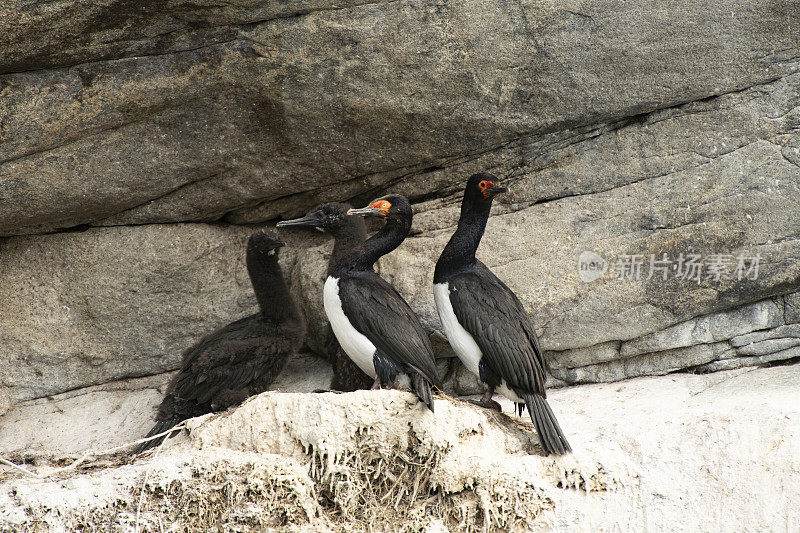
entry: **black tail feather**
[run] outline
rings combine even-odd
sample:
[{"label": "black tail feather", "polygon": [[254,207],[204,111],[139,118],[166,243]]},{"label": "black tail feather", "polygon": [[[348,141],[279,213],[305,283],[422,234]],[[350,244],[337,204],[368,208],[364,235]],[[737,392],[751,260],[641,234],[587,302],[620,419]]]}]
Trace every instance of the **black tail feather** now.
[{"label": "black tail feather", "polygon": [[558,423],[557,420],[545,398],[538,394],[526,394],[522,396],[524,400],[539,437],[540,443],[546,454],[562,455],[566,453],[571,452],[571,448]]},{"label": "black tail feather", "polygon": [[409,375],[412,387],[420,400],[428,406],[433,413],[434,410],[431,385],[426,379],[416,372],[411,372]]},{"label": "black tail feather", "polygon": [[[156,423],[146,436],[149,437],[165,432],[184,420],[176,416],[171,418],[157,421]],[[139,454],[153,447],[160,445],[167,437],[172,438],[176,436],[180,431],[175,431],[167,435],[162,436],[158,438],[138,444],[131,452],[134,455]]]}]

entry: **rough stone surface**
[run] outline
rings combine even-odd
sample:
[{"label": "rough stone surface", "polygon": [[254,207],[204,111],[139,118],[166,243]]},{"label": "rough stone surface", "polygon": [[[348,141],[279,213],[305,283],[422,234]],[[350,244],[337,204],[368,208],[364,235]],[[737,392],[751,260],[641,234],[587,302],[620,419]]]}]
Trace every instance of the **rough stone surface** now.
[{"label": "rough stone surface", "polygon": [[[139,2],[116,0],[4,3],[0,16],[0,235],[15,235],[0,242],[0,298],[1,381],[14,399],[39,397],[93,384],[173,370],[182,350],[211,329],[249,313],[255,308],[241,261],[244,225],[296,214],[325,199],[362,202],[390,191],[410,195],[417,210],[413,236],[381,263],[381,271],[406,296],[434,337],[439,326],[430,289],[432,266],[457,221],[459,192],[467,175],[484,169],[502,176],[512,191],[497,200],[479,256],[517,292],[536,323],[552,366],[562,375],[588,381],[716,363],[707,357],[779,357],[791,341],[772,342],[733,352],[702,348],[750,332],[800,322],[800,223],[800,72],[800,6],[797,2],[732,0],[713,6],[692,0],[675,7],[653,0],[632,4],[604,0],[590,6],[567,0],[516,3],[344,2],[333,6],[322,0],[283,5],[258,0]],[[308,347],[320,354],[325,323],[319,296],[329,242],[288,233],[284,264],[309,320]],[[649,260],[667,255],[672,261],[702,253],[705,270],[697,279],[672,269],[650,275]],[[713,255],[760,257],[759,271],[709,276]],[[593,281],[581,281],[581,253],[593,252],[608,263],[606,272]],[[444,362],[458,390],[475,391],[475,382]],[[642,258],[641,276],[621,269],[624,258]],[[438,357],[453,355],[446,343],[436,342]]]},{"label": "rough stone surface", "polygon": [[[784,338],[800,338],[800,324],[795,323],[791,323],[768,330],[758,331],[740,336],[734,337],[730,339],[730,343],[734,346],[739,347],[752,343],[759,342],[769,339]],[[790,297],[795,295],[787,295],[786,300]]]},{"label": "rough stone surface", "polygon": [[783,316],[774,301],[764,301],[742,307],[728,313],[719,313],[688,321],[644,337],[622,344],[619,352],[622,357],[629,357],[666,348],[671,349],[718,341],[745,334],[755,330],[761,330],[778,326],[782,324]]},{"label": "rough stone surface", "polygon": [[686,347],[650,353],[643,355],[619,359],[593,365],[576,367],[568,370],[552,369],[552,373],[558,378],[568,383],[612,382],[643,375],[661,375],[704,364],[731,356],[736,352],[726,343],[715,343],[713,344],[698,344]]},{"label": "rough stone surface", "polygon": [[[157,408],[163,398],[168,383],[175,372],[117,381],[83,388],[44,398],[17,402],[10,411],[0,418],[0,454],[31,458],[76,456],[90,449],[109,449],[142,438],[152,427]],[[310,392],[328,387],[331,376],[330,365],[307,353],[289,360],[279,378],[273,385],[273,389],[280,392]]]},{"label": "rough stone surface", "polygon": [[11,408],[12,404],[11,397],[9,393],[7,388],[3,387],[0,387],[0,417],[4,414]]},{"label": "rough stone surface", "polygon": [[800,436],[795,429],[800,421],[800,365],[767,369],[635,379],[620,384],[583,386],[553,391],[549,399],[576,452],[563,458],[537,456],[529,422],[450,400],[438,399],[436,414],[424,409],[411,394],[394,391],[363,391],[345,394],[285,394],[268,392],[227,413],[192,419],[188,436],[169,440],[163,449],[126,465],[101,457],[82,472],[57,472],[45,459],[27,467],[48,478],[35,479],[6,468],[1,472],[0,525],[10,529],[67,530],[81,527],[124,531],[134,525],[155,528],[172,526],[187,531],[237,527],[286,531],[358,531],[384,528],[435,531],[565,531],[588,530],[648,531],[789,530],[800,528],[800,518],[795,503],[800,496]]},{"label": "rough stone surface", "polygon": [[253,229],[187,224],[113,228],[7,239],[0,246],[0,361],[0,378],[15,399],[27,399],[120,379],[164,372],[178,368],[182,351],[213,329],[258,309],[244,263],[245,241]]},{"label": "rough stone surface", "polygon": [[108,449],[143,437],[152,427],[156,407],[162,400],[170,373],[108,383],[76,390],[45,398],[16,402],[12,409],[0,417],[0,454],[6,457],[10,456],[26,458],[77,456],[90,449]]},{"label": "rough stone surface", "polygon": [[549,353],[549,358],[551,365],[557,368],[571,368],[601,363],[617,359],[620,357],[620,347],[621,343],[617,341],[602,343],[588,347]]},{"label": "rough stone surface", "polygon": [[723,358],[719,360],[695,367],[694,371],[699,372],[715,372],[723,370],[729,370],[752,366],[768,365],[777,362],[790,361],[794,360],[796,362],[800,356],[800,349],[795,347],[764,355],[754,356],[746,356]]},{"label": "rough stone surface", "polygon": [[800,338],[778,338],[774,339],[769,339],[761,342],[753,343],[741,347],[736,350],[738,354],[747,356],[758,355],[762,355],[774,353],[799,345],[800,345]]},{"label": "rough stone surface", "polygon": [[795,293],[786,296],[784,300],[784,312],[787,325],[788,324],[800,323],[800,293]]},{"label": "rough stone surface", "polygon": [[[640,375],[658,375],[680,370],[691,369],[704,372],[765,364],[783,360],[791,360],[800,355],[792,348],[800,345],[800,331],[798,324],[782,324],[787,315],[779,310],[785,307],[784,300],[792,299],[793,294],[782,298],[762,301],[733,310],[696,318],[626,343],[605,343],[589,347],[550,353],[551,372],[563,383],[608,382]],[[737,332],[742,334],[727,338]]]},{"label": "rough stone surface", "polygon": [[[494,171],[511,189],[497,200],[478,256],[515,290],[536,324],[551,367],[550,387],[683,371],[701,372],[550,391],[549,398],[576,451],[573,464],[528,455],[530,436],[504,418],[442,400],[435,415],[417,409],[411,397],[399,392],[312,395],[269,393],[226,415],[194,423],[190,438],[171,439],[161,458],[106,469],[114,458],[93,463],[94,470],[32,482],[2,470],[0,529],[135,529],[173,523],[184,529],[293,528],[297,531],[360,530],[379,520],[406,520],[410,529],[661,530],[799,530],[798,366],[719,372],[800,360],[800,32],[800,2],[776,0],[585,2],[362,1],[124,0],[33,2],[10,0],[0,6],[0,445],[3,455],[34,461],[47,474],[49,459],[117,446],[144,434],[182,351],[208,332],[256,310],[243,262],[245,240],[255,225],[300,213],[325,200],[364,202],[390,191],[410,196],[417,210],[412,236],[378,268],[405,295],[431,334],[448,393],[479,394],[484,388],[454,358],[439,329],[430,287],[433,264],[455,226],[463,181],[473,171]],[[281,256],[290,283],[309,320],[309,349],[323,352],[322,279],[331,243],[318,236],[291,233]],[[308,354],[293,359],[275,389],[291,393],[326,387],[330,366]],[[704,271],[695,277],[676,269],[690,254],[701,254]],[[736,270],[738,257],[759,257],[758,271]],[[358,499],[368,479],[381,502]],[[671,268],[652,271],[650,261],[667,255]]]},{"label": "rough stone surface", "polygon": [[[92,5],[72,0],[56,3],[6,3],[0,12],[0,90],[2,94],[0,141],[0,180],[14,185],[4,190],[0,234],[31,233],[89,223],[133,223],[215,219],[236,211],[235,216],[266,218],[303,210],[322,199],[344,199],[405,182],[400,189],[420,197],[454,185],[464,175],[445,170],[482,154],[511,149],[521,156],[505,162],[524,174],[536,156],[519,147],[538,143],[544,131],[603,145],[580,127],[607,123],[769,82],[795,71],[800,49],[800,7],[777,0],[730,0],[713,8],[697,0],[672,8],[656,0],[634,3],[607,0],[587,6],[569,0],[480,3],[467,0],[440,4],[427,1],[330,4],[312,0],[290,6],[251,0],[220,4],[215,2],[106,0]],[[682,162],[698,162],[712,154],[702,148],[696,153],[673,154]],[[563,181],[536,180],[552,193],[562,194]],[[600,175],[599,180],[637,179],[623,172],[621,176]],[[426,174],[425,169],[445,168],[442,177]],[[237,210],[261,204],[242,216]],[[734,145],[749,132],[735,133]],[[596,179],[577,186],[593,188]]]}]

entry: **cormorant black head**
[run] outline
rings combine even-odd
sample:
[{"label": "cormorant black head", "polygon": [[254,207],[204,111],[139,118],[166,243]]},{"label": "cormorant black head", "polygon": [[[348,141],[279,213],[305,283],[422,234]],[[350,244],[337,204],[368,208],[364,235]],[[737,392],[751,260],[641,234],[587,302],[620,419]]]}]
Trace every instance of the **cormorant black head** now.
[{"label": "cormorant black head", "polygon": [[390,252],[399,246],[407,236],[411,228],[413,220],[413,210],[408,200],[403,196],[391,194],[374,200],[365,208],[348,210],[348,215],[357,215],[383,218],[384,223],[382,228],[360,246],[347,255],[330,269],[330,276],[339,277],[345,272],[353,270],[362,271],[371,271],[375,262],[382,256]]},{"label": "cormorant black head", "polygon": [[248,254],[259,255],[275,255],[280,247],[282,247],[286,244],[275,235],[270,235],[266,230],[262,229],[252,234],[248,242],[247,251],[248,249]]},{"label": "cormorant black head", "polygon": [[317,230],[334,234],[347,223],[348,212],[349,206],[342,203],[327,203],[319,206],[304,216],[299,218],[279,222],[276,227],[280,228],[287,227],[303,227],[316,228]]},{"label": "cormorant black head", "polygon": [[491,202],[495,195],[508,191],[508,189],[501,185],[497,177],[487,173],[478,173],[473,175],[468,179],[465,191],[465,200],[469,199],[474,202]]},{"label": "cormorant black head", "polygon": [[405,197],[400,195],[390,194],[374,200],[366,207],[361,209],[350,209],[347,214],[354,215],[370,216],[383,218],[390,222],[401,222],[405,223],[410,222],[413,216],[413,210],[409,202]]},{"label": "cormorant black head", "polygon": [[475,254],[485,230],[494,196],[507,191],[507,188],[501,185],[497,177],[487,173],[476,173],[469,178],[466,185],[458,225],[456,230],[441,254],[434,270],[434,283],[440,283],[446,280],[450,276],[474,267],[476,261]]}]

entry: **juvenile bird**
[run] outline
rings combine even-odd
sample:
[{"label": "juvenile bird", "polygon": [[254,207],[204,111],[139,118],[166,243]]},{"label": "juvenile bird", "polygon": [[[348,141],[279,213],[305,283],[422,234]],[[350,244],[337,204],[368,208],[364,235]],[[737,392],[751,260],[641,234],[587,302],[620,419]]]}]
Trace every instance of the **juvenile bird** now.
[{"label": "juvenile bird", "polygon": [[[168,385],[165,397],[159,407],[156,417],[156,423],[147,436],[153,436],[166,431],[186,419],[238,405],[250,396],[266,391],[284,366],[289,355],[296,353],[302,344],[305,333],[305,322],[286,285],[278,261],[278,250],[285,243],[261,230],[251,236],[247,245],[246,264],[261,312],[236,321],[208,335],[184,352],[180,370]],[[139,453],[162,442],[165,437],[139,444],[132,453]]]}]

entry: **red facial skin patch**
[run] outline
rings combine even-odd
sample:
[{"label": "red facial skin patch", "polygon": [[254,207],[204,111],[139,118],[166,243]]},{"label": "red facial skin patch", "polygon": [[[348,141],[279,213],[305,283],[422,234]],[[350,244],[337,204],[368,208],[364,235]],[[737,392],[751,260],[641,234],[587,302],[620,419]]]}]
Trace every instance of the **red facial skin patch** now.
[{"label": "red facial skin patch", "polygon": [[487,199],[489,197],[488,190],[496,186],[496,184],[490,181],[485,180],[480,182],[479,181],[479,186],[482,192],[484,199]]},{"label": "red facial skin patch", "polygon": [[391,207],[391,202],[384,200],[376,200],[368,206],[374,209],[378,209],[384,212],[385,217]]}]

